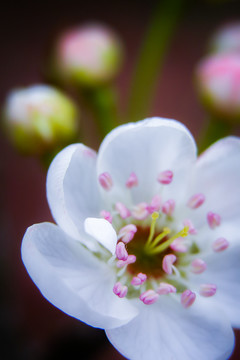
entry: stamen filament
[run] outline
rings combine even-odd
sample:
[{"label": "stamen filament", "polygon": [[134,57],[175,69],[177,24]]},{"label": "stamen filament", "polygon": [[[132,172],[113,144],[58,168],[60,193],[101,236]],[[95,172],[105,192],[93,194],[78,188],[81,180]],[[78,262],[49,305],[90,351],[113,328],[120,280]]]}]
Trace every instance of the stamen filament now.
[{"label": "stamen filament", "polygon": [[152,221],[151,223],[149,236],[148,238],[145,246],[148,247],[152,240],[155,232],[155,228],[156,222],[159,217],[159,213],[157,212],[153,212],[151,216],[152,217]]},{"label": "stamen filament", "polygon": [[179,237],[186,237],[188,234],[189,228],[190,227],[186,226],[179,232],[163,243],[158,246],[154,248],[151,247],[149,250],[149,254],[153,255],[156,254],[160,253],[168,248],[175,239]]},{"label": "stamen filament", "polygon": [[164,228],[162,233],[157,236],[154,240],[149,246],[149,248],[153,248],[167,235],[172,231],[170,229],[166,227],[167,228]]}]

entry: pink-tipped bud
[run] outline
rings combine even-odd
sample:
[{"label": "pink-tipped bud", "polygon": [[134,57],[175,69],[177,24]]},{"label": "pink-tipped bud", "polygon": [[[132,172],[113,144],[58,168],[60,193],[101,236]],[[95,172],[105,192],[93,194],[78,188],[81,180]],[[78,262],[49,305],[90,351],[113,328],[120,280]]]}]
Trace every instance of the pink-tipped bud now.
[{"label": "pink-tipped bud", "polygon": [[157,179],[159,183],[164,184],[166,185],[171,183],[173,178],[173,172],[169,170],[165,170],[167,171],[164,171],[159,174],[158,175]]},{"label": "pink-tipped bud", "polygon": [[180,237],[180,238],[175,239],[170,246],[170,248],[174,251],[178,252],[183,253],[187,252],[188,248],[185,243],[185,239],[184,239]]},{"label": "pink-tipped bud", "polygon": [[172,199],[167,200],[163,205],[162,208],[162,212],[167,215],[170,216],[172,215],[174,210],[175,210],[175,201]]},{"label": "pink-tipped bud", "polygon": [[149,215],[148,208],[148,204],[144,202],[142,202],[135,206],[134,207],[132,211],[132,216],[137,220],[142,220],[146,219]]},{"label": "pink-tipped bud", "polygon": [[115,208],[116,210],[119,214],[122,219],[125,219],[131,216],[131,213],[130,212],[124,204],[120,202],[118,202],[115,204]]},{"label": "pink-tipped bud", "polygon": [[193,235],[197,234],[197,230],[196,229],[191,221],[192,220],[187,219],[185,220],[184,220],[183,224],[186,228],[187,225],[188,229],[188,233],[192,235]]},{"label": "pink-tipped bud", "polygon": [[234,122],[239,122],[240,110],[240,53],[232,53],[230,54],[217,54],[207,57],[201,61],[197,68],[196,77],[199,93],[203,103],[209,112],[211,112],[215,118],[220,118],[225,121]]},{"label": "pink-tipped bud", "polygon": [[219,215],[216,213],[214,213],[210,211],[211,212],[208,212],[207,216],[207,220],[209,225],[211,229],[214,229],[221,224],[221,219],[220,215]]},{"label": "pink-tipped bud", "polygon": [[195,274],[200,274],[204,272],[207,268],[207,266],[205,262],[201,259],[196,259],[192,261],[191,266],[191,272],[193,272]]},{"label": "pink-tipped bud", "polygon": [[137,228],[136,225],[132,224],[129,224],[120,229],[118,236],[119,240],[121,237],[122,242],[126,244],[130,242],[133,238],[136,232],[137,232]]},{"label": "pink-tipped bud", "polygon": [[118,268],[121,268],[125,266],[136,262],[136,256],[134,255],[129,255],[127,259],[128,260],[118,260],[116,265],[117,265]]},{"label": "pink-tipped bud", "polygon": [[150,305],[154,303],[158,300],[159,296],[154,290],[148,290],[146,291],[140,295],[139,299],[145,304],[148,305]]},{"label": "pink-tipped bud", "polygon": [[125,244],[122,242],[118,242],[118,243],[116,247],[116,255],[119,260],[125,260],[123,261],[127,260],[128,257],[128,253],[125,247]]},{"label": "pink-tipped bud", "polygon": [[188,289],[184,291],[181,295],[181,303],[184,308],[187,308],[191,306],[194,302],[196,298],[196,294],[191,291],[191,290]]},{"label": "pink-tipped bud", "polygon": [[143,284],[147,279],[147,275],[142,273],[139,273],[137,276],[133,277],[132,281],[131,282],[132,285],[137,286]]},{"label": "pink-tipped bud", "polygon": [[86,24],[79,27],[70,29],[66,32],[62,34],[58,40],[54,53],[54,74],[56,73],[62,80],[87,87],[96,87],[112,80],[118,71],[122,58],[122,47],[120,41],[111,29],[105,27],[104,25],[95,23]]},{"label": "pink-tipped bud", "polygon": [[105,191],[110,191],[113,185],[113,182],[111,176],[108,172],[103,172],[105,173],[100,174],[98,180],[99,178],[99,182],[103,189],[107,190]]},{"label": "pink-tipped bud", "polygon": [[217,289],[216,285],[212,284],[201,284],[200,286],[200,290],[199,292],[201,296],[206,297],[210,297],[214,295],[215,295]]},{"label": "pink-tipped bud", "polygon": [[114,294],[118,296],[120,298],[122,298],[126,296],[128,291],[128,290],[127,286],[123,285],[119,282],[118,282],[114,284],[113,290]]},{"label": "pink-tipped bud", "polygon": [[112,219],[113,220],[111,213],[110,215],[110,212],[103,210],[100,212],[100,216],[104,217],[103,218],[111,223],[112,223]]},{"label": "pink-tipped bud", "polygon": [[170,275],[171,273],[172,275],[173,268],[173,266],[172,268],[174,262],[176,261],[177,257],[173,254],[168,254],[170,255],[165,255],[162,262],[162,268],[165,272],[166,273]]},{"label": "pink-tipped bud", "polygon": [[138,179],[135,173],[133,172],[132,172],[129,177],[126,183],[126,187],[130,189],[131,188],[138,185]]},{"label": "pink-tipped bud", "polygon": [[176,288],[172,285],[167,283],[161,282],[159,285],[159,287],[157,291],[158,294],[161,295],[165,295],[171,293],[176,293]]},{"label": "pink-tipped bud", "polygon": [[148,210],[149,214],[152,214],[154,212],[158,212],[160,210],[161,206],[161,201],[162,203],[160,195],[158,195],[158,194],[153,197],[151,202],[149,206],[148,205]]},{"label": "pink-tipped bud", "polygon": [[200,207],[204,202],[205,200],[205,196],[203,194],[199,193],[200,194],[196,194],[192,196],[189,200],[187,204],[191,209],[196,209]]},{"label": "pink-tipped bud", "polygon": [[229,242],[224,238],[219,238],[213,242],[212,247],[215,252],[220,252],[228,248],[229,246]]}]

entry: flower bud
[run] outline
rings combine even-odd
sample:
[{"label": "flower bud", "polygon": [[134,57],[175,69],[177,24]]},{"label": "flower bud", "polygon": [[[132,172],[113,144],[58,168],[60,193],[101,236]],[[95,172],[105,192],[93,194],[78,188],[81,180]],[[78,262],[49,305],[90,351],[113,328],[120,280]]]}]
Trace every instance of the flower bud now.
[{"label": "flower bud", "polygon": [[240,54],[218,54],[206,58],[201,61],[197,68],[196,74],[197,76],[197,83],[199,95],[208,111],[215,117],[232,122],[240,122]]},{"label": "flower bud", "polygon": [[235,22],[233,23],[227,24],[221,27],[213,36],[210,42],[210,50],[215,53],[231,53],[235,52],[240,54],[240,22]]},{"label": "flower bud", "polygon": [[41,155],[50,151],[58,150],[75,139],[77,132],[77,109],[70,99],[54,88],[44,85],[35,85],[27,88],[17,89],[9,94],[6,101],[4,111],[4,126],[8,137],[18,150],[26,154],[36,154]]},{"label": "flower bud", "polygon": [[82,86],[93,87],[106,83],[114,77],[118,71],[122,58],[122,48],[119,40],[111,30],[102,25],[94,24],[89,24],[84,26],[72,29],[63,34],[59,39],[56,46],[55,55],[55,65],[57,68],[58,75],[65,81],[74,83]]}]

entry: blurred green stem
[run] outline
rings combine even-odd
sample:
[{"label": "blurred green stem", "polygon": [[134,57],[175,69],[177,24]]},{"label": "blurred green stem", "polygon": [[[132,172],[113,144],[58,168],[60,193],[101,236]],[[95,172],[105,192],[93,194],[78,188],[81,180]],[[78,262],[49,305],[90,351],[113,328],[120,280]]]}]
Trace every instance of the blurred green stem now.
[{"label": "blurred green stem", "polygon": [[213,143],[222,138],[229,135],[232,132],[233,126],[232,124],[219,118],[212,117],[211,116],[206,123],[201,136],[199,140],[198,145],[199,154],[205,150],[207,148]]},{"label": "blurred green stem", "polygon": [[153,17],[149,27],[145,35],[133,77],[130,91],[128,111],[127,112],[127,121],[135,121],[145,117],[148,113],[157,80],[159,74],[171,39],[179,17],[184,0],[164,0],[159,2],[153,14]]},{"label": "blurred green stem", "polygon": [[118,125],[118,114],[117,99],[117,95],[115,89],[110,85],[106,85],[97,88],[85,90],[82,94],[84,99],[92,112],[93,112],[94,118],[98,127],[101,138],[102,138],[111,130]]}]

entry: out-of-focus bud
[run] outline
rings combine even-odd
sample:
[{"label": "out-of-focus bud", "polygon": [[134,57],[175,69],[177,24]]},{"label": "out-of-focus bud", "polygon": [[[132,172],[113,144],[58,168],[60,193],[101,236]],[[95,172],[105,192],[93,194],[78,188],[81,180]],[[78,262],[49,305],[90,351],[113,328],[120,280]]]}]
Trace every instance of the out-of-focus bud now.
[{"label": "out-of-focus bud", "polygon": [[93,87],[101,85],[113,79],[113,78],[118,72],[122,59],[122,47],[120,42],[116,35],[109,29],[102,25],[94,24],[89,24],[84,26],[72,29],[62,35],[57,42],[54,57],[54,62],[55,70],[60,78],[66,82],[74,83],[82,86]]},{"label": "out-of-focus bud", "polygon": [[230,53],[234,52],[240,54],[240,22],[235,22],[237,23],[231,23],[223,26],[215,33],[210,41],[210,51],[214,52],[215,53]]},{"label": "out-of-focus bud", "polygon": [[78,113],[76,107],[70,99],[54,88],[43,85],[36,85],[27,88],[17,89],[11,92],[7,98],[3,113],[3,121],[7,136],[19,151],[26,154],[36,154],[41,155],[56,150],[76,139],[78,124]]},{"label": "out-of-focus bud", "polygon": [[205,58],[199,64],[196,70],[197,87],[202,101],[209,112],[212,113],[213,117],[233,122],[240,122],[240,54],[216,54],[216,55]]}]

